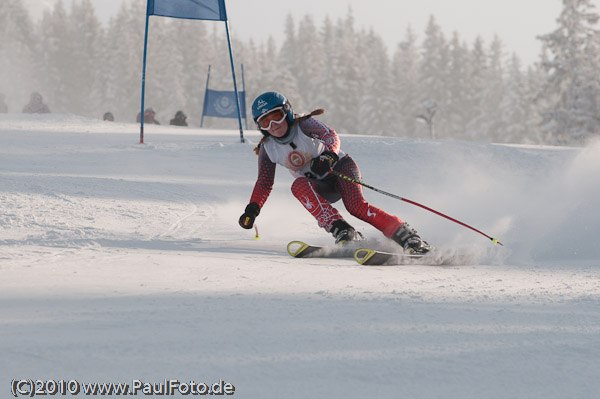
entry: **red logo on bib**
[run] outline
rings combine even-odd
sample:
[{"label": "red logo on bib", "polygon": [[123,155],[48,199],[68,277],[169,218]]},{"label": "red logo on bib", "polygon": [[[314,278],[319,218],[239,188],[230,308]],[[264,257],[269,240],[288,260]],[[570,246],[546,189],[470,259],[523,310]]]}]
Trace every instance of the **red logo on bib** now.
[{"label": "red logo on bib", "polygon": [[305,165],[306,161],[305,156],[301,153],[296,151],[292,151],[288,156],[288,160],[291,165],[296,169],[300,169],[301,168]]}]

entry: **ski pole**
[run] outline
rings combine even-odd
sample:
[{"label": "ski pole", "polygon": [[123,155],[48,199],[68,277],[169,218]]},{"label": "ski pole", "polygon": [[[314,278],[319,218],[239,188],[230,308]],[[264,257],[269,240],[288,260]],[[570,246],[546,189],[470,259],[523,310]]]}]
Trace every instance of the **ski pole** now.
[{"label": "ski pole", "polygon": [[258,225],[254,224],[255,236],[255,240],[259,240],[260,238],[260,237],[257,226]]},{"label": "ski pole", "polygon": [[393,194],[376,188],[365,183],[361,181],[345,175],[338,172],[332,169],[328,172],[331,173],[341,178],[354,183],[358,184],[375,191],[380,193],[391,197],[411,204],[420,207],[445,218],[470,229],[484,236],[489,239],[495,244],[503,245],[498,239],[491,237],[477,229],[442,213],[423,205],[416,202]]}]

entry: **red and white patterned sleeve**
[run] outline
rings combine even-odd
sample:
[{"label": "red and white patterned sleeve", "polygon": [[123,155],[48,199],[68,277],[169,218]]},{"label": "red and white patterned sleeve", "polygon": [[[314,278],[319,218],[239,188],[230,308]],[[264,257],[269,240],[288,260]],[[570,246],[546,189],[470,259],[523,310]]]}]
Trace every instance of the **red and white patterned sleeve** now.
[{"label": "red and white patterned sleeve", "polygon": [[271,192],[273,187],[276,167],[276,164],[271,161],[263,147],[260,148],[258,159],[258,177],[253,192],[249,203],[256,202],[261,209],[264,203],[265,203]]},{"label": "red and white patterned sleeve", "polygon": [[310,137],[315,138],[323,142],[326,148],[326,150],[336,152],[334,153],[339,154],[340,146],[340,139],[336,132],[323,123],[311,117],[300,122],[300,127],[303,132]]}]

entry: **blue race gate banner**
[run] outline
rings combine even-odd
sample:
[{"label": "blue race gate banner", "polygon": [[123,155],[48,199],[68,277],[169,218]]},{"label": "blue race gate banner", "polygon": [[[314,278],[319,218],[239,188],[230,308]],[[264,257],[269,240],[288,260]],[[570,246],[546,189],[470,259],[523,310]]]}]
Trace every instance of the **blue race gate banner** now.
[{"label": "blue race gate banner", "polygon": [[[225,118],[238,118],[235,91],[219,91],[207,89],[205,94],[205,98],[203,110],[203,116],[209,116]],[[238,91],[239,96],[241,116],[246,119],[245,91]]]},{"label": "blue race gate banner", "polygon": [[[211,115],[231,118],[235,118],[235,111],[237,111],[237,118],[239,123],[240,139],[243,144],[245,141],[243,135],[240,106],[244,106],[244,115],[245,113],[245,98],[238,99],[238,93],[235,75],[234,64],[229,31],[229,27],[225,4],[225,0],[147,0],[142,74],[142,80],[141,101],[140,114],[144,113],[146,70],[149,23],[149,17],[153,15],[158,16],[175,18],[205,20],[221,21],[225,22],[226,33],[231,67],[234,92],[228,92],[233,94],[233,100],[220,96],[216,100],[212,99],[208,104],[205,100],[204,111]],[[140,118],[140,144],[144,144],[144,118]],[[234,108],[232,109],[229,104],[233,104]],[[215,104],[211,108],[209,104]]]},{"label": "blue race gate banner", "polygon": [[148,0],[147,9],[147,14],[168,17],[190,19],[204,20],[227,21],[225,9],[224,0]]}]

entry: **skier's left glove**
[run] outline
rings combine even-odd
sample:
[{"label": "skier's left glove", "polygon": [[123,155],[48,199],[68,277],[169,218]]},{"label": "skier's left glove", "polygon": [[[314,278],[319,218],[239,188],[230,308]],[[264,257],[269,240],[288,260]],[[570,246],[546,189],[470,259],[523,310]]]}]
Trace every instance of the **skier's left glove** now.
[{"label": "skier's left glove", "polygon": [[332,167],[339,159],[338,155],[332,151],[325,151],[318,156],[312,159],[310,164],[310,168],[312,172],[316,175],[320,177],[324,175],[331,170]]},{"label": "skier's left glove", "polygon": [[247,229],[252,229],[255,219],[260,213],[260,208],[258,204],[254,202],[247,204],[244,212],[239,219],[239,223],[242,228]]}]

